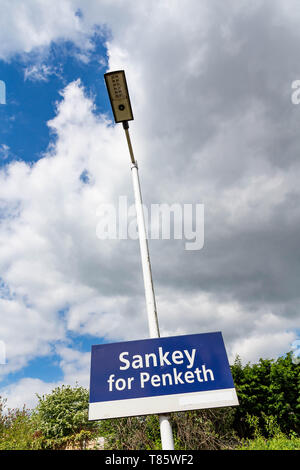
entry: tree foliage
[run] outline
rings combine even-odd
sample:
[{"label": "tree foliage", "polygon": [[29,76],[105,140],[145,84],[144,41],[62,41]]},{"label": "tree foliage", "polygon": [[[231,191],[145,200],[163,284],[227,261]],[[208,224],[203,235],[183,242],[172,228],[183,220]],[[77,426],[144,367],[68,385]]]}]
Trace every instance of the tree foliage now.
[{"label": "tree foliage", "polygon": [[22,410],[6,408],[6,400],[0,397],[0,450],[31,450],[39,447],[38,439],[35,439],[35,429],[33,420],[32,420],[30,412],[24,408]]},{"label": "tree foliage", "polygon": [[247,415],[258,416],[260,428],[263,428],[263,416],[274,416],[281,430],[286,433],[292,431],[299,434],[300,428],[300,365],[292,362],[292,355],[289,353],[284,356],[278,358],[276,361],[272,359],[260,359],[258,363],[253,365],[247,364],[243,367],[240,359],[238,356],[231,369],[240,404],[236,410],[234,426],[240,436],[245,437],[251,435],[251,429],[247,421]]},{"label": "tree foliage", "polygon": [[88,415],[89,393],[85,388],[78,386],[74,387],[61,385],[63,386],[55,388],[50,394],[38,396],[39,402],[35,410],[34,417],[35,415],[38,430],[43,436],[44,440],[43,442],[45,447],[62,447],[73,442],[81,445],[94,436],[98,427],[97,423],[88,421]]},{"label": "tree foliage", "polygon": [[288,437],[283,433],[278,425],[276,418],[273,416],[268,416],[264,414],[262,416],[264,423],[264,434],[259,426],[259,418],[256,416],[247,415],[246,420],[253,431],[253,439],[242,439],[241,444],[236,448],[239,450],[300,450],[300,439],[295,432],[290,432]]}]

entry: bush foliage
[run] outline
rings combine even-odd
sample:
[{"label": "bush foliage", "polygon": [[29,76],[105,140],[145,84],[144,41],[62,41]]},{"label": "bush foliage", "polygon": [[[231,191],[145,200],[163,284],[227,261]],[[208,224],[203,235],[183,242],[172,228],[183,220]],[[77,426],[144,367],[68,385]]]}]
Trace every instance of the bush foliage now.
[{"label": "bush foliage", "polygon": [[[287,354],[275,360],[262,359],[256,364],[242,365],[240,358],[236,359],[231,369],[240,404],[238,407],[201,410],[170,414],[176,449],[190,450],[207,449],[284,449],[300,449],[300,365],[293,363],[291,354]],[[34,410],[7,409],[5,400],[0,398],[0,450],[55,449],[64,449],[68,446],[83,449],[98,436],[105,436],[106,448],[113,449],[134,450],[145,449],[161,449],[159,425],[158,416],[151,416],[106,420],[95,422],[88,422],[88,409],[89,395],[87,390],[82,387],[61,386],[56,388],[49,394],[38,397],[38,404]]]},{"label": "bush foliage", "polygon": [[237,357],[234,364],[231,369],[239,400],[239,405],[236,409],[234,427],[240,437],[250,437],[252,430],[246,418],[250,415],[258,418],[260,428],[265,429],[263,424],[264,420],[263,416],[274,416],[281,430],[287,434],[292,431],[299,435],[300,429],[300,365],[293,363],[291,352],[286,355],[278,358],[276,361],[272,359],[261,359],[257,364],[242,366],[240,358]]},{"label": "bush foliage", "polygon": [[29,412],[25,408],[21,410],[15,409],[10,409],[6,410],[6,400],[0,398],[0,450],[27,450],[35,448],[34,443],[37,443],[34,438],[34,425]]},{"label": "bush foliage", "polygon": [[38,405],[33,411],[27,410],[5,410],[6,406],[6,402],[0,398],[0,449],[12,450],[49,449],[65,449],[67,446],[81,448],[85,448],[86,443],[90,441],[98,435],[98,424],[93,422],[88,422],[88,412],[89,394],[87,390],[82,387],[63,386],[54,389],[50,394],[41,396],[37,395],[38,399]]},{"label": "bush foliage", "polygon": [[[231,408],[221,408],[217,409],[203,410],[174,413],[170,415],[175,444],[175,449],[179,450],[203,450],[214,449],[214,450],[234,448],[239,442],[235,433],[232,427],[234,412]],[[106,449],[132,450],[161,450],[161,445],[159,419],[157,415],[150,415],[148,416],[106,420],[101,422],[100,426],[101,432],[106,438]]]},{"label": "bush foliage", "polygon": [[253,439],[242,439],[240,447],[239,445],[238,450],[300,450],[300,438],[292,430],[287,437],[281,430],[275,417],[263,414],[264,428],[264,436],[259,425],[259,417],[247,415],[246,420],[253,431],[254,437]]},{"label": "bush foliage", "polygon": [[89,395],[87,390],[82,387],[63,386],[54,389],[51,394],[40,396],[38,395],[39,402],[35,411],[39,419],[39,428],[45,437],[50,439],[58,437],[60,438],[75,434],[81,431],[90,429],[93,425],[88,419],[88,411]]}]

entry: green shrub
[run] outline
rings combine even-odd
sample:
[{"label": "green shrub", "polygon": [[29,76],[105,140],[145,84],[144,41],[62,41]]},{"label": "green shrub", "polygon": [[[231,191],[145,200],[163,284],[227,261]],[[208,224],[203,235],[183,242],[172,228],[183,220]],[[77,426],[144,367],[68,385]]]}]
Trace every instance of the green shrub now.
[{"label": "green shrub", "polygon": [[149,415],[150,416],[134,417],[111,419],[101,421],[99,425],[99,431],[102,436],[105,437],[105,449],[112,449],[127,450],[160,449],[160,440],[159,421],[157,416]]},{"label": "green shrub", "polygon": [[[231,448],[237,445],[238,441],[232,427],[234,412],[231,408],[220,408],[216,409],[191,411],[170,414],[170,419],[174,437],[175,449],[180,450],[216,449]],[[132,450],[161,450],[161,443],[159,423],[159,417],[155,415],[150,415],[143,417],[134,417],[118,419],[105,420],[101,422],[100,429],[101,434],[106,437],[106,449]]]},{"label": "green shrub", "polygon": [[176,413],[171,414],[171,420],[174,436],[175,434],[175,448],[179,450],[209,450],[232,449],[239,443],[237,436],[233,428],[233,424],[235,412],[234,408],[222,408],[206,409],[191,411]]},{"label": "green shrub", "polygon": [[278,425],[275,417],[263,415],[263,417],[265,424],[265,433],[263,437],[262,431],[259,427],[259,420],[257,416],[251,416],[247,415],[247,421],[250,427],[253,431],[254,437],[253,439],[244,439],[241,446],[238,447],[238,450],[300,450],[300,438],[292,431],[288,437],[283,433]]},{"label": "green shrub", "polygon": [[300,438],[293,435],[290,438],[284,435],[279,435],[272,438],[267,439],[262,436],[260,436],[252,440],[249,440],[242,445],[238,450],[300,450]]},{"label": "green shrub", "polygon": [[41,396],[38,395],[39,402],[35,410],[34,417],[36,423],[36,427],[43,437],[42,446],[48,448],[62,448],[67,445],[74,444],[84,447],[85,443],[93,438],[97,433],[98,423],[88,421],[88,412],[89,394],[87,390],[82,387],[77,386],[73,388],[70,386],[57,387],[49,394]]},{"label": "green shrub", "polygon": [[6,409],[6,401],[0,397],[0,450],[30,450],[39,448],[39,437],[35,432],[35,428],[30,411],[23,408],[22,410],[14,409]]},{"label": "green shrub", "polygon": [[271,359],[260,359],[257,364],[242,366],[240,358],[238,356],[231,369],[240,404],[236,409],[234,427],[240,437],[250,437],[251,433],[251,429],[246,419],[247,415],[257,416],[259,420],[259,426],[264,430],[263,415],[270,416],[275,416],[279,426],[286,435],[291,431],[299,434],[300,430],[300,365],[294,364],[292,361],[291,353],[279,358],[275,361]]}]

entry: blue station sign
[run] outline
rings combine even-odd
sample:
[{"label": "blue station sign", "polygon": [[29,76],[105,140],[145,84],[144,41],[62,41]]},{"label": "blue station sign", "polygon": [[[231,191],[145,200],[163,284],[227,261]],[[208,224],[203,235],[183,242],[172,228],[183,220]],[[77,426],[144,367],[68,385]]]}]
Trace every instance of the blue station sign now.
[{"label": "blue station sign", "polygon": [[92,346],[91,363],[89,416],[90,420],[163,413],[196,409],[239,405],[221,332],[208,333],[149,339],[116,343],[104,344]]}]

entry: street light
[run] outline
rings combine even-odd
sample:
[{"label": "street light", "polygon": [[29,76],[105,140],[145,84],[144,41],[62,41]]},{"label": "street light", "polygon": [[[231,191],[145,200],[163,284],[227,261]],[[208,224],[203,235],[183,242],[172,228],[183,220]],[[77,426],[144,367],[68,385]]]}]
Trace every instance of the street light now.
[{"label": "street light", "polygon": [[[143,274],[146,302],[148,320],[149,334],[151,338],[159,338],[160,336],[153,283],[146,229],[143,208],[137,161],[134,156],[129,131],[129,125],[128,121],[133,120],[133,116],[125,74],[123,70],[111,72],[104,75],[107,88],[116,124],[122,122],[125,132],[131,160],[131,168],[137,216],[137,221]],[[174,450],[174,445],[171,424],[167,415],[159,415],[162,446],[162,450]]]},{"label": "street light", "polygon": [[110,72],[104,75],[112,108],[114,117],[116,123],[128,121],[133,120],[133,116],[128,90],[125,74],[123,70],[118,71]]}]

